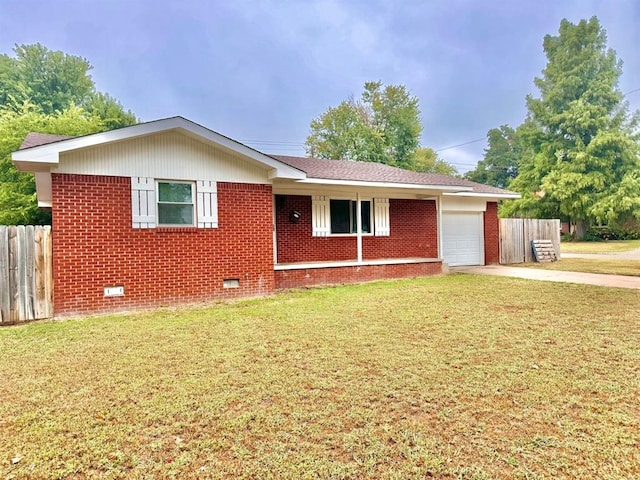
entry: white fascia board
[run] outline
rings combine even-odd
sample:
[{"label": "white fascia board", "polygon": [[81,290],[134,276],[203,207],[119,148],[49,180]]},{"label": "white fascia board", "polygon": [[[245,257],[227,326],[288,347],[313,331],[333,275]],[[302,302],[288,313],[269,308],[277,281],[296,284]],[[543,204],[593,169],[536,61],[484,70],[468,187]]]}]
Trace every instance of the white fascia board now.
[{"label": "white fascia board", "polygon": [[54,143],[21,150],[12,154],[12,159],[19,169],[27,171],[42,171],[58,164],[60,152],[64,152],[101,145],[172,130],[181,130],[192,135],[201,140],[207,141],[221,148],[248,158],[271,169],[270,176],[274,178],[284,178],[297,180],[306,178],[306,174],[269,156],[188,120],[182,117],[174,117],[131,126],[113,130],[60,141]]},{"label": "white fascia board", "polygon": [[517,199],[521,198],[521,195],[517,193],[506,194],[488,193],[477,193],[469,192],[471,193],[461,192],[460,193],[456,192],[454,193],[446,192],[442,194],[445,196],[472,197],[479,198],[494,199],[498,200],[503,199]]},{"label": "white fascia board", "polygon": [[300,184],[308,184],[337,185],[361,187],[388,188],[413,189],[418,190],[432,190],[437,191],[458,193],[459,192],[471,192],[473,187],[459,186],[436,185],[399,183],[387,182],[373,182],[363,181],[341,180],[313,178],[308,178],[295,183]]}]

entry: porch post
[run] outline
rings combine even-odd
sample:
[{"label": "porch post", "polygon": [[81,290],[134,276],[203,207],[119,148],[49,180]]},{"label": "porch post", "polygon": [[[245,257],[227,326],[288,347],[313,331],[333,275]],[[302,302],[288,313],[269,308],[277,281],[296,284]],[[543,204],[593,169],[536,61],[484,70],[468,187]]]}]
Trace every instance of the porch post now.
[{"label": "porch post", "polygon": [[363,258],[362,255],[362,236],[361,213],[361,199],[360,194],[358,191],[356,194],[356,203],[357,207],[356,210],[357,240],[357,259],[358,263],[362,263]]}]

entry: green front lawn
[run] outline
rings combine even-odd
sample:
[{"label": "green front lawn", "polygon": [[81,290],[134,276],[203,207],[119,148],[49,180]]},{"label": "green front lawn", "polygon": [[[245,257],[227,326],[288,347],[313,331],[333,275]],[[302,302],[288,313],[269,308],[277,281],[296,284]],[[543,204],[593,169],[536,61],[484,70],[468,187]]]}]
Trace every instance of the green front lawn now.
[{"label": "green front lawn", "polygon": [[0,478],[218,478],[273,479],[471,479],[640,478],[640,327],[640,304],[637,291],[467,275],[287,292],[269,298],[205,307],[31,324],[0,330]]},{"label": "green front lawn", "polygon": [[589,242],[561,242],[561,253],[612,253],[629,251],[640,247],[640,240],[611,240],[613,241]]}]

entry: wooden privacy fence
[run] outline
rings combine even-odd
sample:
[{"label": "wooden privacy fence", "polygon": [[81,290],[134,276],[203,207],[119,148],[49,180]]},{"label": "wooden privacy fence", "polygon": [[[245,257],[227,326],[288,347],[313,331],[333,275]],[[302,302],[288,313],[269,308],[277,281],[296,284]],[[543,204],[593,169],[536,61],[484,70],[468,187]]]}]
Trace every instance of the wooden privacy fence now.
[{"label": "wooden privacy fence", "polygon": [[53,316],[52,242],[51,226],[0,226],[0,325],[6,325],[28,320],[48,318]]},{"label": "wooden privacy fence", "polygon": [[508,218],[504,219],[500,219],[500,264],[510,264],[530,262],[534,262],[535,260],[531,244],[531,240],[551,240],[553,244],[557,258],[560,258],[560,220],[556,219],[535,219]]}]

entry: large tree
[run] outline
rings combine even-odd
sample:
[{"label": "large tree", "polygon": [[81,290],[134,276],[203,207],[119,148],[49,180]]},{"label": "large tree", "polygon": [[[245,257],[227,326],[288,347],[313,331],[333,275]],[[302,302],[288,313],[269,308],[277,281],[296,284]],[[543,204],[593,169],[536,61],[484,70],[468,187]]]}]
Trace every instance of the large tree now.
[{"label": "large tree", "polygon": [[311,132],[306,141],[307,154],[321,158],[358,160],[382,163],[402,167],[410,167],[416,150],[419,146],[422,129],[418,99],[410,94],[403,85],[384,85],[380,82],[366,82],[360,99],[351,98],[342,102],[336,107],[332,107],[311,122],[310,128]]},{"label": "large tree", "polygon": [[618,84],[621,73],[621,64],[613,50],[607,48],[606,34],[596,18],[574,24],[563,19],[557,36],[546,35],[543,46],[548,62],[540,77],[534,80],[540,92],[540,98],[527,97],[528,117],[522,128],[521,137],[526,150],[520,163],[518,175],[509,186],[523,195],[522,199],[504,206],[503,214],[520,214],[540,216],[562,216],[575,224],[577,236],[581,236],[592,221],[613,223],[632,218],[640,218],[640,190],[637,124],[637,115],[630,115]]},{"label": "large tree", "polygon": [[43,114],[54,114],[73,105],[82,107],[88,112],[95,113],[106,121],[110,129],[135,124],[137,120],[131,111],[127,111],[114,99],[108,95],[97,91],[93,80],[89,74],[92,67],[88,60],[81,57],[67,54],[61,51],[53,51],[40,44],[16,45],[14,49],[15,57],[4,54],[0,55],[0,107],[10,108],[19,112],[25,103],[35,105]]},{"label": "large tree", "polygon": [[19,148],[27,133],[35,132],[73,136],[99,132],[136,123],[137,119],[130,111],[126,111],[116,100],[107,94],[97,91],[93,81],[88,73],[92,67],[87,60],[58,51],[52,51],[39,44],[15,46],[15,57],[0,54],[0,224],[41,224],[50,222],[50,215],[38,209],[36,200],[34,178],[32,174],[18,172],[11,161],[11,153]]},{"label": "large tree", "polygon": [[484,156],[483,160],[479,161],[475,169],[468,172],[463,176],[469,180],[501,188],[507,188],[512,180],[517,176],[519,161],[522,155],[522,150],[519,137],[517,131],[508,125],[502,125],[501,127],[491,129],[487,134],[488,147],[484,151]]}]

